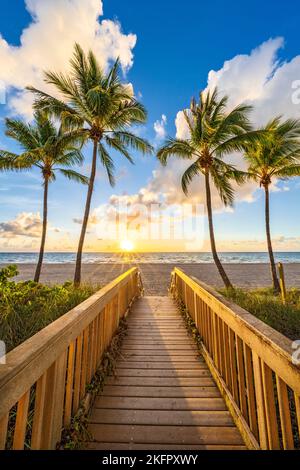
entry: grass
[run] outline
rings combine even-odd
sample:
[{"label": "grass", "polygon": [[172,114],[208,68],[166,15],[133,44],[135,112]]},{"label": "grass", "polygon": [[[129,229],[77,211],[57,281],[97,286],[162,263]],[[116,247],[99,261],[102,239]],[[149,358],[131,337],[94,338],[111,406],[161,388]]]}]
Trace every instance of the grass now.
[{"label": "grass", "polygon": [[11,278],[18,274],[17,267],[13,265],[0,270],[0,340],[5,342],[7,352],[11,350],[86,299],[95,292],[95,288],[89,285],[84,285],[77,289],[74,288],[72,283],[66,283],[63,285],[48,286],[32,282],[34,281],[18,282],[11,281]]},{"label": "grass", "polygon": [[223,289],[219,291],[227,298],[248,311],[261,320],[286,336],[292,340],[298,340],[300,337],[300,289],[290,289],[287,294],[287,301],[285,305],[283,304],[280,296],[274,295],[272,289],[265,288],[246,291],[242,289],[231,289],[227,290]]}]

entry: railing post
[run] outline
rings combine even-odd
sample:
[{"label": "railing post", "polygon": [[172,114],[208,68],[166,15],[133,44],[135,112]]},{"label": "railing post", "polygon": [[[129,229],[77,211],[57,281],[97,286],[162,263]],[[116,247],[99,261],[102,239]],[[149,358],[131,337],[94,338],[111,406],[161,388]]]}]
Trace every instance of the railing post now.
[{"label": "railing post", "polygon": [[283,265],[282,263],[278,263],[278,268],[279,272],[280,282],[281,295],[283,304],[287,303],[286,302],[286,289],[284,271]]}]

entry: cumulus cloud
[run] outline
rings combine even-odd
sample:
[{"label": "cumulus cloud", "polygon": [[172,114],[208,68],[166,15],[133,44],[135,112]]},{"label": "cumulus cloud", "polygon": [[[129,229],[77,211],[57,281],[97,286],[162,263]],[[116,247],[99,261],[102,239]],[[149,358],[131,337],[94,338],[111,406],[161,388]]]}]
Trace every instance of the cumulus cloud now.
[{"label": "cumulus cloud", "polygon": [[293,95],[295,92],[292,85],[300,76],[300,56],[296,56],[290,61],[281,62],[278,57],[280,50],[284,47],[284,42],[283,38],[275,38],[265,42],[255,49],[248,55],[239,55],[228,61],[226,61],[221,69],[217,71],[210,71],[208,75],[208,88],[212,89],[217,86],[222,94],[227,94],[230,98],[229,103],[231,107],[243,102],[246,102],[254,106],[252,117],[254,124],[259,126],[264,124],[275,115],[282,115],[286,117],[300,117],[300,107],[293,103]]},{"label": "cumulus cloud", "polygon": [[[90,226],[94,225],[98,223],[98,220],[96,216],[92,215],[89,218],[89,223],[88,221],[89,226]],[[73,218],[73,221],[75,224],[82,225],[83,221],[83,219],[81,218]]]},{"label": "cumulus cloud", "polygon": [[0,71],[0,79],[9,91],[14,90],[13,94],[9,93],[9,105],[14,112],[30,118],[31,112],[32,96],[23,90],[28,84],[36,87],[46,89],[43,80],[43,71],[48,69],[62,71],[66,71],[68,66],[68,59],[72,54],[75,42],[80,43],[85,50],[92,48],[101,64],[105,68],[110,60],[119,57],[124,72],[133,65],[133,49],[137,40],[136,35],[123,33],[119,22],[106,19],[100,21],[99,17],[103,15],[102,0],[96,0],[39,0],[25,0],[26,7],[32,16],[32,21],[22,32],[19,46],[12,46],[0,35],[0,63],[5,64]]},{"label": "cumulus cloud", "polygon": [[157,142],[161,142],[166,136],[166,132],[167,118],[165,114],[162,114],[161,119],[156,121],[155,122],[153,128],[154,126],[155,135],[155,139]]},{"label": "cumulus cloud", "polygon": [[13,238],[17,236],[24,236],[32,238],[36,238],[40,237],[42,228],[42,223],[41,218],[39,213],[29,213],[23,212],[18,215],[14,220],[9,221],[0,223],[0,238]]},{"label": "cumulus cloud", "polygon": [[[42,220],[39,212],[35,213],[31,212],[22,212],[17,215],[15,219],[8,221],[0,223],[0,238],[10,239],[14,239],[15,237],[36,238],[40,238],[42,231]],[[48,224],[48,231],[55,233],[60,233],[62,232],[60,228],[52,226],[49,222]]]}]

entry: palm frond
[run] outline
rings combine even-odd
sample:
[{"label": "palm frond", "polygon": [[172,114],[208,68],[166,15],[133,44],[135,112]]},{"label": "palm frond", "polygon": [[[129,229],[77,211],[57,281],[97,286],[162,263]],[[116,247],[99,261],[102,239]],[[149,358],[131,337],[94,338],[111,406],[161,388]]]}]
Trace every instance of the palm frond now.
[{"label": "palm frond", "polygon": [[224,173],[216,171],[216,169],[212,167],[210,170],[210,172],[214,185],[216,188],[221,199],[221,200],[225,206],[232,206],[234,202],[234,191],[230,182],[231,180],[231,174],[226,172]]},{"label": "palm frond", "polygon": [[111,137],[107,135],[105,137],[105,141],[108,146],[113,149],[117,151],[123,155],[131,164],[134,164],[134,162],[132,158],[126,148],[126,147],[117,137],[111,136]]},{"label": "palm frond", "polygon": [[300,176],[300,164],[295,164],[297,165],[292,165],[281,168],[274,172],[274,176],[282,178],[288,178],[293,177]]},{"label": "palm frond", "polygon": [[98,146],[98,150],[101,162],[106,171],[110,185],[113,187],[115,184],[115,179],[114,175],[115,169],[112,159],[103,145],[100,143]]},{"label": "palm frond", "polygon": [[128,131],[117,131],[112,134],[113,138],[118,140],[121,144],[127,147],[131,147],[132,149],[140,152],[143,154],[151,154],[154,150],[152,145],[148,143],[148,141]]},{"label": "palm frond", "polygon": [[188,189],[189,185],[192,181],[195,176],[200,174],[201,170],[199,166],[198,162],[199,161],[195,162],[191,165],[188,168],[184,173],[181,180],[181,186],[183,191],[185,195],[188,195]]},{"label": "palm frond", "polygon": [[58,168],[58,171],[63,175],[70,180],[83,184],[88,185],[89,183],[89,179],[88,177],[77,172],[73,170],[61,168]]},{"label": "palm frond", "polygon": [[185,159],[192,159],[196,154],[196,150],[192,146],[189,141],[185,140],[168,138],[163,147],[160,148],[157,153],[157,157],[161,163],[165,166],[169,157],[176,156]]}]

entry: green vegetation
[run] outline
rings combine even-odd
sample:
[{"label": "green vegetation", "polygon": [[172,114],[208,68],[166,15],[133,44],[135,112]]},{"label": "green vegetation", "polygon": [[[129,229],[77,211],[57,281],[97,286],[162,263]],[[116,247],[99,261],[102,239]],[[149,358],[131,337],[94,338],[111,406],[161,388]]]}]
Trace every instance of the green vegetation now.
[{"label": "green vegetation", "polygon": [[251,313],[264,322],[289,338],[293,340],[299,339],[300,335],[300,289],[290,289],[287,293],[287,304],[283,304],[279,295],[274,295],[274,292],[272,288],[266,288],[247,291],[240,289],[224,289],[220,291],[223,295]]},{"label": "green vegetation", "polygon": [[36,283],[32,281],[20,282],[15,282],[10,279],[18,274],[17,267],[13,265],[0,270],[0,339],[5,342],[8,352],[68,311],[86,299],[94,293],[95,289],[88,285],[75,289],[71,282],[60,286],[47,286]]}]

